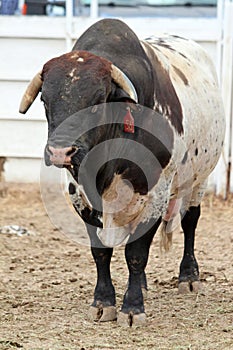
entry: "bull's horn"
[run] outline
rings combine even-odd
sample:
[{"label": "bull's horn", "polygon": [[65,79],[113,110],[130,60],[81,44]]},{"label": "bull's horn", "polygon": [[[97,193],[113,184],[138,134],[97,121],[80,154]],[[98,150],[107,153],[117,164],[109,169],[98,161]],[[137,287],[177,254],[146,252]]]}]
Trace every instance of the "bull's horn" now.
[{"label": "bull's horn", "polygon": [[113,80],[129,95],[131,99],[138,103],[138,99],[136,91],[132,83],[126,75],[118,68],[114,65],[112,64],[111,66],[112,70],[111,75]]},{"label": "bull's horn", "polygon": [[42,84],[41,72],[40,72],[36,74],[29,84],[22,98],[20,105],[19,112],[23,114],[25,114],[37,96],[41,88]]}]

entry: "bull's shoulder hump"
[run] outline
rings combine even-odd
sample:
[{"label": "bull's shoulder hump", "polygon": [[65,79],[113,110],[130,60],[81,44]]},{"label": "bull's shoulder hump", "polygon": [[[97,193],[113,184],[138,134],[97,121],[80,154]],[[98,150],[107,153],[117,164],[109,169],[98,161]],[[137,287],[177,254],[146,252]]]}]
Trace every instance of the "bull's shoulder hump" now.
[{"label": "bull's shoulder hump", "polygon": [[90,27],[79,37],[74,46],[72,50],[82,50],[89,51],[96,54],[101,56],[105,55],[112,59],[116,55],[124,53],[125,56],[129,55],[138,54],[143,53],[143,50],[141,49],[140,42],[137,36],[129,26],[125,23],[117,19],[103,19],[93,24],[91,27]]}]

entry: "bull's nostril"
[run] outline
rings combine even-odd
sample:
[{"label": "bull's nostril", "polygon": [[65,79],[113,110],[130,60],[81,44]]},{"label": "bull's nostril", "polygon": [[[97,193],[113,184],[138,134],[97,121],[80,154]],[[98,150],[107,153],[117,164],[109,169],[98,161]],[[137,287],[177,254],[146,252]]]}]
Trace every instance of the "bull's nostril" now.
[{"label": "bull's nostril", "polygon": [[78,149],[78,148],[74,146],[73,146],[67,151],[66,156],[74,157],[73,156],[77,153]]}]

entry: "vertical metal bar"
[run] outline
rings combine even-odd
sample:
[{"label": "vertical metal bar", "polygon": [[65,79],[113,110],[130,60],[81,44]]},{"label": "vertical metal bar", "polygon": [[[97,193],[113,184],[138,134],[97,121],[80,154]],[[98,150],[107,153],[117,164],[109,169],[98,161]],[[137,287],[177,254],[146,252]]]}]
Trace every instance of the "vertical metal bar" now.
[{"label": "vertical metal bar", "polygon": [[67,51],[70,51],[72,47],[72,37],[73,19],[73,0],[66,0],[66,47]]},{"label": "vertical metal bar", "polygon": [[96,19],[98,16],[98,0],[91,0],[90,7],[90,16],[92,19]]},{"label": "vertical metal bar", "polygon": [[220,84],[221,84],[222,78],[222,64],[223,44],[223,30],[224,12],[224,8],[225,0],[218,0],[217,3],[217,22],[218,26],[217,51],[217,66],[216,64],[218,79]]},{"label": "vertical metal bar", "polygon": [[230,152],[232,140],[231,134],[232,120],[232,105],[233,83],[232,85],[233,77],[233,25],[232,21],[233,15],[233,2],[227,1],[226,0],[224,10],[224,20],[223,43],[222,68],[221,83],[223,102],[225,110],[226,122],[226,130],[225,141],[223,149],[223,155],[218,166],[216,189],[217,194],[221,194],[225,197],[227,196],[227,192],[229,188],[230,175],[229,170],[231,160],[230,157]]}]

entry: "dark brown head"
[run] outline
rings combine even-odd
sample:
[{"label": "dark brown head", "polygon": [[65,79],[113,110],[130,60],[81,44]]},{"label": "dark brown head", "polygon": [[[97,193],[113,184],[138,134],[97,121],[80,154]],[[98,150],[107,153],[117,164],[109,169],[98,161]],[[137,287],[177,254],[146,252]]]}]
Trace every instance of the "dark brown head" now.
[{"label": "dark brown head", "polygon": [[[41,90],[41,99],[44,103],[45,111],[48,123],[48,137],[52,135],[59,125],[72,115],[88,107],[108,102],[121,101],[124,97],[137,102],[137,95],[134,87],[126,75],[109,61],[101,57],[85,51],[74,51],[52,59],[45,64],[42,70],[33,78],[26,91],[21,101],[20,112],[25,114]],[[46,146],[46,154],[47,164],[67,165],[76,152],[76,148],[66,143],[61,141]]]}]

